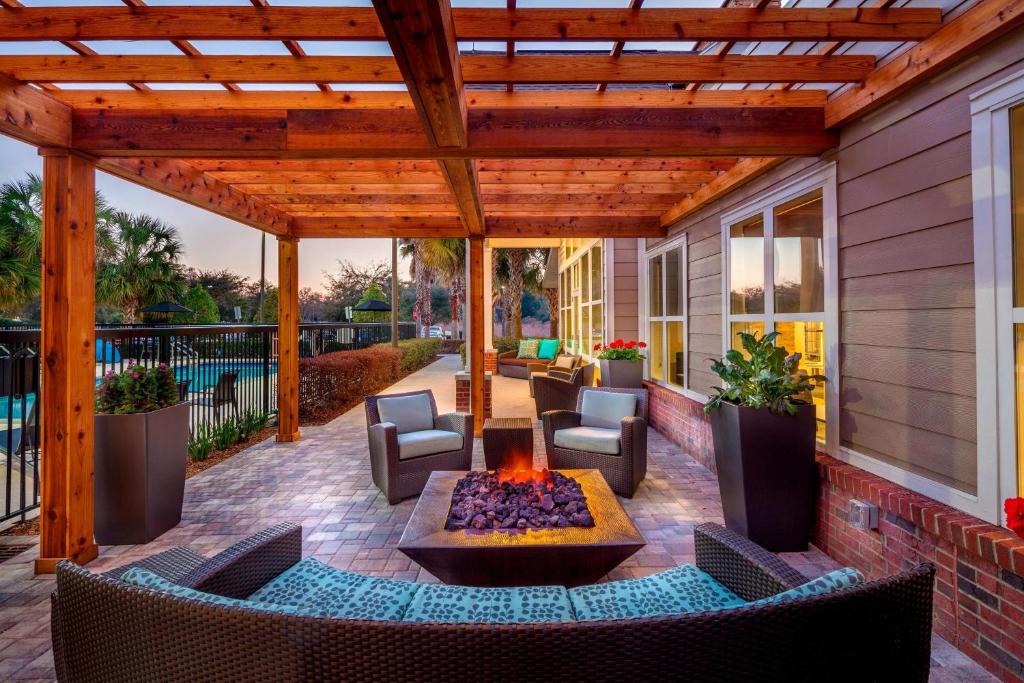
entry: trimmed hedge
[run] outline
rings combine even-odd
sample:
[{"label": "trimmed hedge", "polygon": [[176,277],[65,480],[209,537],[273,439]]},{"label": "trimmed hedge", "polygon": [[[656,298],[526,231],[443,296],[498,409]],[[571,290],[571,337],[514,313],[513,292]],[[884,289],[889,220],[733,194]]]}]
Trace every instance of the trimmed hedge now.
[{"label": "trimmed hedge", "polygon": [[390,347],[372,348],[323,354],[315,358],[299,359],[299,413],[302,420],[337,411],[366,395],[375,393],[396,380],[400,373],[401,353]]},{"label": "trimmed hedge", "polygon": [[[399,341],[398,348],[401,355],[400,368],[403,373],[412,372],[430,363],[441,352],[443,340],[436,338],[414,338]],[[392,348],[390,343],[377,344],[375,348]]]}]

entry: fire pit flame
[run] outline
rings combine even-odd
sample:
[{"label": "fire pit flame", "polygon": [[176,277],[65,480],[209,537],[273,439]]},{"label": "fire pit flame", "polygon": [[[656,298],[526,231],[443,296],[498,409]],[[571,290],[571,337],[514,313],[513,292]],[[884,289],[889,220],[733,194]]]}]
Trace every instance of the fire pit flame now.
[{"label": "fire pit flame", "polygon": [[551,472],[546,468],[540,470],[534,469],[500,469],[496,471],[497,480],[499,484],[509,483],[516,484],[527,484],[532,483],[538,488],[549,488],[553,482],[553,478]]}]

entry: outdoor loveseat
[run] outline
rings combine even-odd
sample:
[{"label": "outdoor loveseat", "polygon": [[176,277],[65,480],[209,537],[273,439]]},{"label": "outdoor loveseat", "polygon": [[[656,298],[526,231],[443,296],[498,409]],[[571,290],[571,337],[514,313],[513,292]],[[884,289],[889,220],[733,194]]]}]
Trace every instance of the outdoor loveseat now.
[{"label": "outdoor loveseat", "polygon": [[[288,681],[311,680],[384,681],[821,681],[927,681],[929,668],[933,567],[924,564],[899,575],[804,597],[772,597],[797,587],[796,594],[816,593],[824,578],[811,582],[772,554],[718,525],[705,524],[694,529],[696,563],[645,579],[597,584],[572,590],[590,591],[563,621],[540,621],[557,616],[524,601],[519,605],[531,623],[447,623],[483,604],[501,604],[480,591],[540,591],[541,603],[566,592],[564,588],[480,589],[376,579],[329,568],[301,555],[301,528],[288,522],[254,535],[211,559],[180,547],[101,575],[66,561],[57,565],[57,588],[52,597],[52,634],[57,675],[61,681]],[[698,576],[728,598],[704,612],[593,620],[593,610],[617,603],[654,614],[693,596],[656,579],[674,572]],[[308,574],[306,593],[330,602],[345,596],[352,618],[314,616],[310,611],[255,602],[258,596],[286,602],[303,597],[293,586],[305,567],[321,568]],[[401,621],[399,606],[410,601],[438,618],[422,623]],[[429,589],[436,602],[414,600]]]}]

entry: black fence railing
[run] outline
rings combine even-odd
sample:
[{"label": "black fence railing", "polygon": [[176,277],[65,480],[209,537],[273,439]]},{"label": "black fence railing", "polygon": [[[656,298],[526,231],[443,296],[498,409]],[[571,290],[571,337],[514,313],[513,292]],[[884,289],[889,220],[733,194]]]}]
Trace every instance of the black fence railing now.
[{"label": "black fence railing", "polygon": [[[277,411],[277,369],[278,331],[276,325],[203,326],[97,327],[95,357],[97,383],[107,371],[121,372],[132,364],[150,367],[163,363],[173,371],[178,380],[180,397],[190,403],[190,430],[251,411],[274,415]],[[39,505],[39,394],[46,386],[40,372],[40,335],[38,329],[0,329],[0,453],[3,472],[0,521],[18,517]],[[332,351],[356,349],[390,341],[391,329],[389,323],[315,323],[299,325],[299,357],[313,357]],[[404,339],[415,336],[414,323],[399,323],[399,338]]]}]

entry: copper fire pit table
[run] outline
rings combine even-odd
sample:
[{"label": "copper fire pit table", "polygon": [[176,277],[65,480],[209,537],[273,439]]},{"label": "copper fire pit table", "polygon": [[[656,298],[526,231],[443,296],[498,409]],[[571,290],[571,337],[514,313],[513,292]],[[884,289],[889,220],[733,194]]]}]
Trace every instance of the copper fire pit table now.
[{"label": "copper fire pit table", "polygon": [[472,530],[446,531],[445,526],[455,485],[467,472],[437,471],[432,473],[397,546],[401,551],[445,583],[478,586],[551,585],[577,586],[597,581],[645,545],[643,537],[623,509],[598,470],[560,470],[564,475],[577,479],[583,490],[596,526],[546,529],[476,531]]}]

